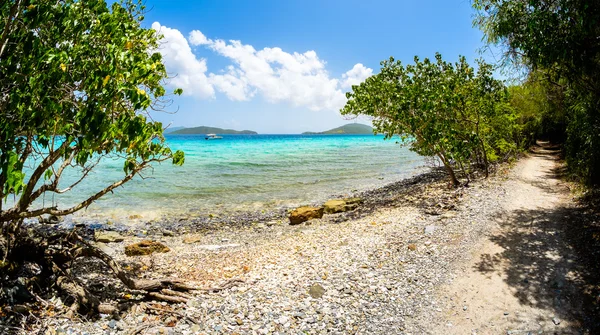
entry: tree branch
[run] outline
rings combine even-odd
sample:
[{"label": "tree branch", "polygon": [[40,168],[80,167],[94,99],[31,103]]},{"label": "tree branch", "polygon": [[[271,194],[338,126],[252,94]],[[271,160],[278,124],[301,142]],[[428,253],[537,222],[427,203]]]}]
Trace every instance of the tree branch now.
[{"label": "tree branch", "polygon": [[46,170],[56,162],[60,157],[64,149],[69,146],[69,142],[66,139],[57,150],[51,151],[35,170],[32,174],[29,180],[25,189],[22,194],[18,204],[14,209],[18,211],[22,211],[25,212],[27,208],[32,204],[31,196],[36,185],[39,180]]},{"label": "tree branch", "polygon": [[87,207],[96,200],[120,186],[131,180],[136,175],[144,169],[149,166],[150,163],[155,162],[163,162],[171,157],[164,157],[162,158],[155,158],[142,162],[125,177],[122,179],[112,184],[88,198],[84,201],[72,207],[65,209],[59,209],[55,207],[47,208],[42,208],[30,211],[19,211],[17,207],[13,208],[10,210],[0,214],[0,222],[13,219],[19,219],[35,217],[46,214],[61,216],[70,214]]},{"label": "tree branch", "polygon": [[10,14],[8,16],[4,27],[2,35],[0,38],[0,57],[1,59],[7,47],[8,41],[8,37],[12,30],[11,23],[17,19],[20,12],[20,7],[23,0],[16,0],[10,10]]}]

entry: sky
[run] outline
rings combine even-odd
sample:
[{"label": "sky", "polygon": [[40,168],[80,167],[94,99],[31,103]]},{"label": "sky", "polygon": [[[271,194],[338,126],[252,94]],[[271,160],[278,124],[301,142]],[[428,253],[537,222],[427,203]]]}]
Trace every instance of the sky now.
[{"label": "sky", "polygon": [[[252,130],[265,134],[280,134],[327,130],[350,122],[338,112],[346,103],[345,93],[369,76],[379,72],[379,62],[392,56],[406,63],[411,62],[415,56],[432,58],[439,51],[445,60],[456,61],[461,54],[471,63],[481,56],[482,33],[471,25],[473,12],[469,0],[341,0],[215,1],[145,0],[148,10],[143,25],[157,29],[163,36],[159,50],[170,76],[166,88],[183,88],[183,95],[174,98],[166,113],[156,113],[152,116],[165,125],[190,127],[203,126]],[[486,60],[493,61],[493,55],[484,54]],[[365,124],[369,120],[357,120]]]}]

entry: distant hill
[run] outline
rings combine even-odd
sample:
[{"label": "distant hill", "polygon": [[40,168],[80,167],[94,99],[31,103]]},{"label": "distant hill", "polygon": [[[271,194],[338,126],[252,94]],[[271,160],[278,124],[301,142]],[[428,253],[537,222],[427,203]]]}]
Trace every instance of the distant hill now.
[{"label": "distant hill", "polygon": [[169,134],[257,134],[257,132],[248,130],[237,131],[237,130],[217,128],[216,127],[198,126],[200,127],[185,128],[174,131]]},{"label": "distant hill", "polygon": [[353,124],[348,124],[332,129],[322,132],[305,132],[302,134],[373,134],[373,128],[367,125],[355,123],[351,123]]},{"label": "distant hill", "polygon": [[184,129],[186,128],[181,126],[180,126],[178,127],[169,127],[166,129],[165,129],[163,133],[166,134],[172,133],[179,130]]}]

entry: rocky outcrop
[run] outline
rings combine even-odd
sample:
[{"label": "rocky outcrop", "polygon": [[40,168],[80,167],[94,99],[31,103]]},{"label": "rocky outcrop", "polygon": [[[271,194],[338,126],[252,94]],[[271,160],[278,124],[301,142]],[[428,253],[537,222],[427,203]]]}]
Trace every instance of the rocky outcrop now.
[{"label": "rocky outcrop", "polygon": [[303,207],[299,207],[292,211],[289,217],[290,223],[291,225],[295,225],[309,220],[318,218],[322,218],[324,211],[324,207],[313,207],[305,206]]},{"label": "rocky outcrop", "polygon": [[140,242],[129,245],[125,247],[125,255],[130,256],[149,255],[156,252],[163,253],[171,251],[167,246],[159,242],[149,240],[145,240]]},{"label": "rocky outcrop", "polygon": [[334,199],[327,201],[324,205],[324,212],[330,214],[344,212],[356,209],[363,200],[359,198],[347,198],[345,199]]}]

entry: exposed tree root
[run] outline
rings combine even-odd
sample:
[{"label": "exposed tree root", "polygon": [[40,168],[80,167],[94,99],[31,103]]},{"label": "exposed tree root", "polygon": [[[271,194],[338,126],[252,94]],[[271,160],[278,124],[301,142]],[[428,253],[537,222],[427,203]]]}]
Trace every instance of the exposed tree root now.
[{"label": "exposed tree root", "polygon": [[[75,232],[63,233],[47,236],[31,231],[21,229],[18,234],[13,235],[12,247],[4,251],[5,260],[0,269],[2,276],[17,278],[19,269],[26,263],[35,263],[41,269],[40,273],[28,279],[27,290],[33,292],[42,287],[49,288],[53,287],[72,299],[71,305],[66,316],[71,317],[78,313],[90,312],[95,313],[114,314],[117,310],[116,306],[101,304],[99,299],[95,296],[78,280],[71,275],[71,267],[74,261],[83,257],[99,259],[110,268],[114,274],[128,289],[145,293],[147,297],[174,303],[186,303],[191,297],[187,292],[199,289],[177,279],[141,280],[134,279],[111,257],[103,251],[85,240]],[[209,291],[218,291],[225,288],[221,287]],[[31,293],[31,297],[39,297],[36,293]],[[7,268],[14,273],[5,273]]]}]

